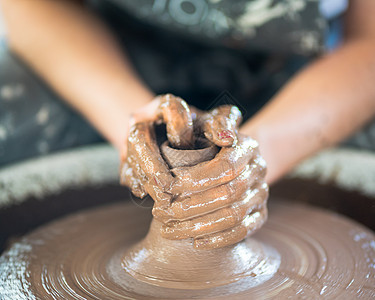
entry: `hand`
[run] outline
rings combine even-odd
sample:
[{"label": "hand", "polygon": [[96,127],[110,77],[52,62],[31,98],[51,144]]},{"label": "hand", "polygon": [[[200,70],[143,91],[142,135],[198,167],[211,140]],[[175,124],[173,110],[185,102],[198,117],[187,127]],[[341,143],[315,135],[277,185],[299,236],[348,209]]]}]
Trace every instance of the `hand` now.
[{"label": "hand", "polygon": [[[161,156],[159,148],[157,144],[154,129],[154,124],[162,122],[166,123],[167,134],[169,142],[176,148],[184,149],[193,148],[194,142],[194,130],[198,130],[204,134],[215,143],[222,145],[231,145],[235,140],[236,133],[235,128],[237,123],[241,121],[241,114],[237,108],[228,106],[214,110],[212,114],[206,114],[201,112],[196,109],[191,113],[189,108],[185,101],[170,94],[156,97],[152,102],[132,115],[128,140],[122,151],[121,183],[129,187],[135,196],[142,198],[149,194],[156,202],[159,207],[166,208],[170,203],[172,195],[169,191],[171,186],[175,179],[172,175],[167,165]],[[202,129],[198,126],[193,127],[193,119],[198,121],[202,124],[212,124]]]},{"label": "hand", "polygon": [[210,111],[206,113],[200,111],[193,107],[191,107],[191,111],[194,112],[194,122],[195,134],[199,136],[203,134],[209,140],[216,145],[220,147],[224,147],[231,146],[237,143],[237,133],[238,127],[242,120],[242,116],[240,110],[235,106],[228,105],[224,105]]},{"label": "hand", "polygon": [[194,247],[199,248],[219,248],[240,241],[261,227],[267,219],[267,209],[266,204],[268,196],[268,187],[264,180],[266,169],[265,162],[259,154],[257,142],[246,136],[238,135],[238,144],[222,148],[215,158],[210,161],[201,163],[192,167],[184,167],[172,169],[172,173],[177,177],[170,191],[170,193],[177,196],[167,209],[162,209],[157,206],[154,207],[153,213],[156,218],[164,223],[162,230],[162,236],[169,239],[177,239],[194,238]]},{"label": "hand", "polygon": [[[222,247],[239,241],[261,226],[267,217],[266,201],[268,193],[268,187],[263,181],[265,170],[265,163],[259,155],[257,142],[247,137],[237,135],[238,126],[241,120],[241,115],[237,107],[223,106],[206,113],[192,108],[191,118],[194,122],[193,127],[189,117],[179,114],[189,112],[187,105],[175,103],[183,100],[169,95],[156,98],[143,113],[139,115],[147,122],[137,123],[133,126],[129,137],[128,148],[128,153],[122,169],[122,182],[130,187],[135,195],[142,197],[148,194],[155,200],[153,212],[156,219],[163,222],[162,235],[167,238],[174,239],[193,237],[195,247],[202,248]],[[177,147],[181,147],[181,136],[185,134],[185,148],[192,145],[194,136],[203,135],[217,145],[223,147],[213,160],[199,164],[193,167],[185,167],[169,170],[161,156],[156,140],[153,128],[153,123],[163,121],[167,124],[168,140],[178,143]],[[194,129],[194,134],[191,139],[186,139],[186,131],[191,134]],[[176,117],[186,121],[176,122]],[[178,126],[170,123],[174,121]]]},{"label": "hand", "polygon": [[190,112],[186,103],[181,99],[172,95],[168,94],[156,98],[148,105],[133,115],[131,121],[131,125],[127,145],[124,149],[122,155],[121,178],[121,183],[129,187],[136,196],[142,198],[148,194],[162,207],[169,206],[172,195],[168,191],[174,179],[167,165],[162,157],[156,140],[154,128],[154,123],[162,122],[166,123],[168,139],[175,147],[182,148],[190,147],[193,143],[193,124]]}]

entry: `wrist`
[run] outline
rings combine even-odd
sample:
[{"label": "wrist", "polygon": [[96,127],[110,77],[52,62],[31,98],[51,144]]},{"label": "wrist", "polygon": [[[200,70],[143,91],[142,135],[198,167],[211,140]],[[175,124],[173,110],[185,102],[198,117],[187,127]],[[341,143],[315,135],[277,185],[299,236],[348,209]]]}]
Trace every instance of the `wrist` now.
[{"label": "wrist", "polygon": [[259,143],[259,148],[261,156],[264,158],[267,164],[267,173],[265,179],[268,184],[271,184],[277,180],[281,176],[279,168],[277,164],[277,159],[274,158],[275,151],[272,147],[271,142],[272,138],[267,135],[267,129],[265,125],[258,125],[255,118],[248,121],[240,128],[240,133],[244,134],[251,137]]},{"label": "wrist", "polygon": [[149,103],[154,98],[154,94],[145,89],[142,91],[127,91],[128,93],[121,97],[105,102],[105,106],[99,115],[95,114],[95,119],[94,123],[96,127],[111,144],[119,150],[123,148],[128,135],[129,127],[129,122],[133,113]]}]

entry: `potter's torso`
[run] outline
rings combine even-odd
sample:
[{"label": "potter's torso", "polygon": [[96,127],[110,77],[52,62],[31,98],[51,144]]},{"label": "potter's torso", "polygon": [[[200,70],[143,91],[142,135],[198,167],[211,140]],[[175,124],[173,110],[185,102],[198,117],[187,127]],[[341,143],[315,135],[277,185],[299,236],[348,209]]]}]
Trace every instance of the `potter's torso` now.
[{"label": "potter's torso", "polygon": [[209,43],[247,51],[256,50],[287,53],[314,54],[321,52],[326,48],[328,24],[329,20],[338,16],[346,10],[348,0],[309,0],[305,1],[293,0],[274,1],[270,0],[239,0],[235,1],[227,0],[142,0],[138,1],[124,0],[102,0],[101,5],[114,5],[119,9],[160,30],[169,32],[204,43]]}]

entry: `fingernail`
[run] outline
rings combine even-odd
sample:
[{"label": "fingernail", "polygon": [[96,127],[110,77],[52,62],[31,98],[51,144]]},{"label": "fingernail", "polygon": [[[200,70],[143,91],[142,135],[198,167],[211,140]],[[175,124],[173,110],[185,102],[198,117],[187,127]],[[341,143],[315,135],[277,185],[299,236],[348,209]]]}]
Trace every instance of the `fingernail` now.
[{"label": "fingernail", "polygon": [[229,138],[233,139],[233,133],[229,130],[224,130],[218,133],[218,137],[220,140],[227,139],[231,139]]}]

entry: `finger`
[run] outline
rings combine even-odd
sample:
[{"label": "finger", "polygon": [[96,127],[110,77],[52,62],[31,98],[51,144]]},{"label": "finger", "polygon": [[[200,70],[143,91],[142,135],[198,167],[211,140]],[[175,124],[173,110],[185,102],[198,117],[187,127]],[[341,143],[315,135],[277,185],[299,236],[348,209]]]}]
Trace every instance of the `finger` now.
[{"label": "finger", "polygon": [[206,190],[226,183],[232,180],[242,173],[249,162],[253,155],[258,153],[258,143],[254,140],[248,137],[239,134],[239,140],[236,146],[222,148],[213,160],[203,162],[191,167],[182,167],[172,169],[172,173],[176,176],[174,185],[171,188],[170,192],[175,195],[183,193],[187,191],[192,192],[196,192]]},{"label": "finger", "polygon": [[218,146],[223,147],[231,146],[233,144],[237,142],[237,131],[238,127],[242,120],[242,116],[240,110],[235,106],[225,105],[217,108],[205,114],[203,126],[204,133],[207,139],[208,139]]},{"label": "finger", "polygon": [[191,115],[193,122],[200,119],[204,114],[204,111],[201,110],[195,107],[196,106],[189,105],[189,110],[190,108]]},{"label": "finger", "polygon": [[238,201],[239,197],[247,191],[251,187],[251,183],[248,179],[248,175],[250,168],[248,164],[242,174],[228,183],[202,192],[194,193],[184,197],[177,197],[167,210],[155,210],[154,217],[163,223],[167,223],[171,221],[181,221],[193,218],[203,214],[211,212],[221,207],[227,206],[235,201]]},{"label": "finger", "polygon": [[260,203],[266,199],[268,194],[268,189],[266,185],[260,184],[252,188],[249,188],[249,185],[245,184],[241,187],[234,193],[224,195],[215,199],[209,199],[205,201],[200,201],[200,202],[188,199],[187,203],[180,202],[177,209],[174,206],[171,210],[175,213],[175,218],[170,218],[169,221],[177,220],[182,221],[189,219],[191,219],[208,214],[223,208],[237,202],[245,197],[254,204]]},{"label": "finger", "polygon": [[142,198],[146,196],[147,194],[143,187],[140,180],[135,176],[133,170],[129,165],[129,164],[125,162],[121,167],[120,174],[120,183],[123,185],[127,186],[136,197]]},{"label": "finger", "polygon": [[175,148],[186,149],[193,148],[194,144],[193,126],[193,122],[190,110],[186,102],[182,99],[171,94],[158,96],[147,105],[133,113],[130,120],[130,127],[137,123],[162,121],[166,124],[168,139]]},{"label": "finger", "polygon": [[165,190],[170,186],[173,180],[173,176],[171,175],[167,165],[161,156],[158,146],[156,142],[153,124],[148,122],[143,123],[137,123],[131,128],[128,140],[129,157],[132,157],[132,164],[136,164],[139,169],[144,173],[145,178]]},{"label": "finger", "polygon": [[131,128],[128,140],[128,148],[129,156],[132,157],[131,163],[137,170],[141,170],[144,177],[145,190],[150,194],[151,197],[156,196],[158,197],[153,200],[166,200],[170,201],[171,197],[166,191],[170,189],[174,179],[161,155],[154,136],[153,124],[148,122],[144,123],[137,123]]},{"label": "finger", "polygon": [[130,152],[129,150],[129,154],[126,161],[130,168],[132,168],[133,172],[133,175],[144,183],[148,181],[148,178],[145,173],[142,169],[141,166],[138,161],[139,159],[135,154],[132,148]]},{"label": "finger", "polygon": [[158,220],[164,223],[167,223],[171,221],[183,221],[187,219],[191,219],[214,211],[229,205],[239,200],[246,193],[251,193],[253,198],[263,199],[267,197],[268,190],[268,186],[261,182],[257,182],[254,186],[254,181],[264,177],[265,173],[263,168],[256,164],[254,165],[247,165],[244,171],[236,178],[228,183],[219,186],[209,190],[192,194],[182,198],[178,197],[174,200],[170,207],[165,210],[155,210],[154,215]]},{"label": "finger", "polygon": [[252,213],[245,217],[243,221],[238,225],[234,227],[221,232],[214,233],[203,237],[199,237],[194,240],[194,248],[199,249],[210,249],[219,248],[234,244],[244,239],[248,236],[254,233],[263,226],[267,219],[268,213],[266,206],[265,206],[260,210]]},{"label": "finger", "polygon": [[234,227],[238,224],[249,214],[254,210],[258,210],[264,206],[266,201],[262,199],[257,202],[253,203],[251,193],[245,193],[244,198],[228,207],[223,208],[212,213],[189,220],[183,221],[174,221],[162,226],[161,233],[164,238],[171,239],[178,239],[193,238],[218,232]]},{"label": "finger", "polygon": [[157,205],[161,210],[166,211],[170,204],[172,199],[172,195],[163,191],[158,186],[153,183],[148,181],[148,179],[143,171],[137,163],[133,155],[129,155],[127,162],[132,170],[132,174],[138,181],[144,191],[145,191],[146,195],[149,194],[151,198],[155,201],[155,207]]},{"label": "finger", "polygon": [[[232,181],[241,176],[246,176],[251,177],[248,179],[253,181],[261,179],[265,177],[267,169],[265,161],[260,155],[258,149],[255,149],[249,163],[245,165],[244,169],[242,169],[240,174],[231,181],[226,182],[220,185],[200,191],[200,190],[196,191],[192,189],[190,190],[187,189],[182,192],[178,194],[175,200],[180,200],[194,196],[198,196],[203,193],[207,191],[214,191],[213,189],[216,187],[222,186]],[[174,187],[175,190],[178,190],[178,187]],[[178,182],[178,177],[177,180]]]},{"label": "finger", "polygon": [[186,102],[180,98],[175,96],[171,94],[167,94],[156,98],[159,99],[160,103],[157,113],[158,118],[163,120],[166,125],[167,132],[167,136],[169,141],[174,148],[183,149],[193,149],[194,147],[193,122],[190,110]]},{"label": "finger", "polygon": [[[135,181],[137,181],[137,182],[145,192],[145,194],[142,198],[148,194],[153,194],[153,193],[148,183],[148,180],[145,174],[142,169],[141,169],[139,164],[137,164],[136,160],[133,155],[128,155],[127,163],[132,171],[131,176],[133,176]],[[161,199],[157,198],[152,198],[157,200],[162,201]]]}]

